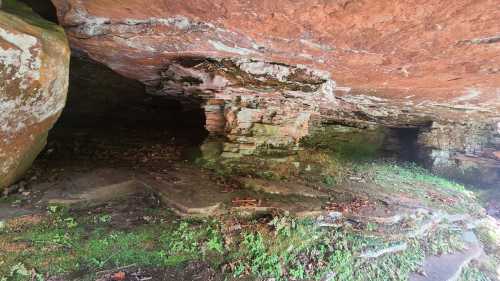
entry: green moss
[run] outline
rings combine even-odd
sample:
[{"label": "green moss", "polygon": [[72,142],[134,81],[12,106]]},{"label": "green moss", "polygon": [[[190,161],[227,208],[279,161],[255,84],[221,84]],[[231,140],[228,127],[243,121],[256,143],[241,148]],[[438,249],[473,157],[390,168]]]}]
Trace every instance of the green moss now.
[{"label": "green moss", "polygon": [[321,149],[331,151],[337,157],[348,160],[364,160],[373,159],[379,155],[385,138],[385,132],[380,129],[360,129],[343,126],[331,125],[319,129],[309,136],[304,138],[300,143],[307,148],[314,149]]},{"label": "green moss", "polygon": [[[18,16],[23,20],[30,24],[38,27],[42,29],[50,31],[55,32],[54,34],[60,34],[59,38],[66,41],[65,37],[64,32],[61,27],[55,24],[44,19],[37,14],[27,5],[17,0],[2,0],[2,10],[8,13]],[[0,13],[0,17],[6,16]],[[12,21],[15,19],[9,18]],[[15,22],[11,23],[15,24]]]},{"label": "green moss", "polygon": [[491,281],[491,279],[484,273],[478,269],[473,267],[465,267],[463,270],[461,275],[458,281]]},{"label": "green moss", "polygon": [[475,232],[482,243],[486,256],[482,263],[481,271],[487,273],[491,276],[498,276],[498,268],[500,268],[500,230],[496,224],[495,220],[485,220],[479,227],[475,229]]},{"label": "green moss", "polygon": [[[442,248],[458,250],[448,239],[440,239],[434,242],[434,234],[422,240],[412,239],[408,241],[408,248],[401,252],[384,255],[375,259],[358,258],[357,254],[368,248],[387,247],[390,243],[380,238],[339,229],[323,229],[315,227],[310,221],[298,221],[287,219],[275,219],[271,223],[275,228],[275,232],[267,235],[258,232],[244,233],[240,251],[234,258],[239,260],[237,275],[242,272],[249,271],[255,276],[280,280],[287,280],[291,277],[296,279],[315,280],[322,280],[327,274],[335,273],[335,280],[346,281],[378,280],[382,281],[393,280],[407,280],[411,273],[419,269],[426,255],[431,255],[433,251],[428,251],[427,244],[440,244]],[[304,268],[309,263],[314,264],[314,267]]]},{"label": "green moss", "polygon": [[270,137],[274,136],[279,135],[279,128],[278,126],[266,124],[257,123],[255,124],[254,124],[251,130],[252,135],[256,137]]},{"label": "green moss", "polygon": [[356,172],[372,178],[374,181],[384,192],[396,194],[401,194],[404,196],[413,198],[426,206],[443,210],[453,213],[466,213],[478,216],[482,215],[482,207],[479,203],[474,194],[462,185],[452,181],[433,174],[423,168],[411,163],[404,165],[388,162],[376,162],[367,164],[355,164]]},{"label": "green moss", "polygon": [[367,233],[353,231],[346,228],[320,228],[314,221],[306,219],[298,219],[287,216],[276,216],[265,226],[256,221],[246,221],[247,228],[239,233],[223,233],[223,224],[216,221],[201,221],[179,220],[171,224],[159,223],[143,224],[128,230],[117,230],[107,225],[108,219],[101,220],[90,217],[74,219],[70,212],[54,207],[50,219],[38,225],[29,227],[21,232],[14,230],[0,235],[1,241],[11,243],[18,242],[29,243],[29,247],[21,251],[13,253],[0,253],[0,261],[4,266],[0,268],[0,276],[9,276],[13,268],[30,270],[34,268],[40,274],[65,274],[79,272],[91,272],[133,264],[148,267],[177,266],[189,260],[209,260],[216,268],[223,264],[231,265],[231,275],[240,276],[249,273],[254,277],[271,278],[278,280],[319,280],[334,272],[337,280],[351,281],[374,280],[406,280],[411,272],[417,270],[426,255],[448,252],[457,249],[451,237],[456,234],[444,229],[430,235],[421,240],[411,239],[407,241],[409,247],[402,252],[384,255],[375,259],[360,258],[358,254],[368,249],[375,249],[388,246],[392,242]]},{"label": "green moss", "polygon": [[137,226],[130,230],[116,230],[106,224],[110,220],[101,220],[91,217],[73,218],[69,212],[59,208],[51,208],[52,216],[40,224],[20,230],[16,229],[6,229],[0,236],[0,241],[5,243],[24,244],[30,245],[25,249],[11,253],[7,252],[0,252],[0,261],[4,266],[0,266],[0,277],[9,276],[10,268],[18,263],[30,269],[34,268],[39,273],[53,275],[84,271],[94,272],[99,270],[132,264],[142,265],[152,267],[176,266],[186,261],[202,259],[209,256],[213,260],[220,260],[222,255],[225,251],[218,225],[214,222],[208,221],[200,222],[184,221],[172,224],[148,224]]},{"label": "green moss", "polygon": [[461,192],[466,192],[465,186],[447,179],[441,177],[433,174],[427,170],[415,164],[408,164],[404,166],[396,164],[388,163],[381,163],[374,166],[378,180],[383,183],[385,181],[414,182],[420,182],[425,183],[441,188],[449,189]]},{"label": "green moss", "polygon": [[40,28],[45,29],[59,33],[62,33],[64,39],[64,32],[61,27],[55,24],[44,19],[36,13],[27,5],[19,1],[15,0],[3,0],[3,4],[2,9],[9,13],[13,14],[18,16],[30,24],[36,26]]}]

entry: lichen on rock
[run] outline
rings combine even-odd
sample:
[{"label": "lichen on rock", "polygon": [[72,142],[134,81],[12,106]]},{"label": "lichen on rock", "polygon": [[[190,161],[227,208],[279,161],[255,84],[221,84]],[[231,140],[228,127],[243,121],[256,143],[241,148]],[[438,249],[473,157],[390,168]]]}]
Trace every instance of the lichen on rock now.
[{"label": "lichen on rock", "polygon": [[0,81],[0,146],[0,188],[7,186],[19,178],[29,167],[34,159],[43,148],[47,137],[47,133],[61,112],[65,103],[68,84],[69,58],[69,47],[63,30],[59,27],[40,18],[27,7],[12,0],[3,1],[2,11],[0,9]]}]

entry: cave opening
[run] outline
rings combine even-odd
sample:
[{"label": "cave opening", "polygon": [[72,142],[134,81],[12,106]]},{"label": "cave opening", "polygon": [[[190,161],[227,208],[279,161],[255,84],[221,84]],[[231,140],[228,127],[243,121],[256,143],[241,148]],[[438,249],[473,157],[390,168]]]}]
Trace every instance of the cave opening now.
[{"label": "cave opening", "polygon": [[147,94],[144,84],[126,78],[106,67],[82,55],[73,55],[71,62],[71,71],[68,96],[66,106],[58,121],[49,134],[48,143],[38,162],[42,162],[52,167],[66,167],[74,165],[82,167],[113,166],[136,168],[151,165],[148,169],[155,169],[153,162],[167,169],[170,162],[184,158],[202,143],[209,133],[205,129],[205,115],[201,104],[192,104],[187,107],[177,100],[164,96]]},{"label": "cave opening", "polygon": [[[419,154],[418,138],[422,128],[418,127],[397,127],[389,129],[391,135],[395,140],[396,146],[393,151],[389,151],[390,154],[396,155],[398,161],[410,163],[417,163],[422,164],[422,159],[420,153]],[[384,148],[387,152],[391,146],[386,143],[386,147]]]}]

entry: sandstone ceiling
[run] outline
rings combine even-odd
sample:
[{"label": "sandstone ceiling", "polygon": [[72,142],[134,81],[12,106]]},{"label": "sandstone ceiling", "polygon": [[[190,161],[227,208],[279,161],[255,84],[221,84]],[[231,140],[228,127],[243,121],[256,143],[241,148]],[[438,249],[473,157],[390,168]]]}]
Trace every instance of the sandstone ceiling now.
[{"label": "sandstone ceiling", "polygon": [[422,0],[416,1],[388,0],[380,1],[346,0],[333,1],[323,0],[300,1],[284,0],[262,1],[230,0],[52,0],[58,11],[59,20],[67,32],[73,48],[84,51],[96,60],[104,63],[119,73],[151,85],[158,84],[160,72],[170,63],[180,57],[242,57],[293,65],[301,65],[329,72],[340,90],[350,88],[352,94],[365,94],[378,97],[408,101],[414,103],[430,102],[461,110],[478,110],[497,116],[500,105],[500,11],[498,0]]}]

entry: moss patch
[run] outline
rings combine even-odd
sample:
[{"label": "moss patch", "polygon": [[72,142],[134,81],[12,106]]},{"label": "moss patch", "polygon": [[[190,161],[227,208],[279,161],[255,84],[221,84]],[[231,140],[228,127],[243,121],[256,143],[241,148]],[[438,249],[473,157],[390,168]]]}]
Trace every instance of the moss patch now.
[{"label": "moss patch", "polygon": [[[5,229],[0,235],[0,264],[0,275],[9,280],[23,280],[24,273],[35,269],[40,276],[78,274],[91,272],[134,264],[149,267],[177,266],[189,260],[205,260],[218,269],[225,268],[225,274],[229,277],[251,276],[281,280],[319,280],[334,273],[337,280],[406,280],[411,272],[417,270],[426,255],[450,252],[459,249],[453,237],[459,233],[445,229],[420,239],[410,239],[406,250],[374,259],[361,258],[358,254],[368,249],[384,247],[393,243],[367,233],[354,231],[347,228],[321,228],[313,221],[278,215],[268,221],[256,220],[236,221],[232,218],[196,221],[179,219],[166,223],[160,215],[146,223],[127,230],[121,230],[110,228],[111,218],[105,214],[75,217],[73,213],[55,207],[42,223],[22,229]],[[246,225],[241,230],[235,231],[233,225]]]},{"label": "moss patch", "polygon": [[330,125],[318,129],[309,136],[304,138],[301,144],[307,148],[316,149],[321,149],[333,152],[337,157],[349,160],[362,160],[373,159],[380,154],[380,153],[386,134],[381,128],[365,129],[361,129],[337,125]]}]

